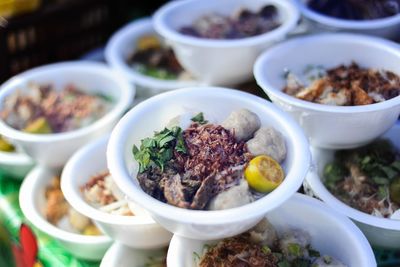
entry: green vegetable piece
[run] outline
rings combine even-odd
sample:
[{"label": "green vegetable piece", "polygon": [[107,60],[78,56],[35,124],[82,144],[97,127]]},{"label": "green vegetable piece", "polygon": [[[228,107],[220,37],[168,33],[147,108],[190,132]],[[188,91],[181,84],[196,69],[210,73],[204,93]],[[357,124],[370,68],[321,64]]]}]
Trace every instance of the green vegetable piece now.
[{"label": "green vegetable piece", "polygon": [[391,167],[395,169],[400,172],[400,160],[398,160],[394,161],[391,165]]},{"label": "green vegetable piece", "polygon": [[303,252],[302,254],[302,248],[299,244],[295,243],[289,243],[288,246],[288,250],[289,254],[293,256],[298,257],[302,256]]},{"label": "green vegetable piece", "polygon": [[194,122],[196,122],[202,125],[208,123],[208,121],[204,119],[204,115],[203,112],[201,112],[199,113],[190,119]]},{"label": "green vegetable piece", "polygon": [[372,177],[371,179],[373,180],[375,184],[380,185],[385,185],[389,184],[389,180],[387,178],[383,177]]},{"label": "green vegetable piece", "polygon": [[391,167],[389,166],[382,166],[381,168],[382,170],[386,175],[389,179],[393,179],[395,177],[400,173]]},{"label": "green vegetable piece", "polygon": [[52,130],[47,120],[43,117],[40,117],[35,120],[27,125],[23,130],[25,132],[35,134],[48,134],[52,133]]},{"label": "green vegetable piece", "polygon": [[379,198],[381,199],[385,199],[389,196],[388,193],[389,195],[386,184],[385,186],[380,186],[378,187],[378,191],[377,193]]},{"label": "green vegetable piece", "polygon": [[111,102],[110,103],[114,102],[113,96],[112,98],[110,95],[108,95],[101,93],[97,93],[96,96],[107,102]]},{"label": "green vegetable piece", "polygon": [[283,260],[278,263],[278,267],[291,267],[291,263],[290,265],[289,261],[285,260]]},{"label": "green vegetable piece", "polygon": [[262,248],[263,253],[266,254],[270,254],[271,253],[271,249],[266,245],[265,244]]},{"label": "green vegetable piece", "polygon": [[0,137],[0,151],[9,152],[11,152],[15,151],[15,147],[4,139],[1,135]]},{"label": "green vegetable piece", "polygon": [[186,153],[186,148],[184,142],[182,133],[182,129],[178,127],[174,127],[171,129],[166,128],[159,132],[155,132],[153,137],[144,138],[141,142],[140,149],[135,146],[133,146],[132,150],[135,160],[137,160],[139,164],[139,172],[141,173],[147,170],[153,166],[157,166],[163,171],[167,162],[172,159],[174,150],[182,153]]},{"label": "green vegetable piece", "polygon": [[348,172],[344,165],[336,161],[332,162],[334,163],[330,163],[325,166],[323,174],[324,174],[325,180],[325,184],[330,188],[334,188],[337,182],[338,182],[344,179],[344,178],[348,173]]},{"label": "green vegetable piece", "polygon": [[399,176],[392,180],[392,181],[389,187],[389,189],[390,199],[394,202],[400,205],[400,176]]},{"label": "green vegetable piece", "polygon": [[309,251],[309,255],[312,257],[316,257],[316,258],[320,257],[320,255],[319,251],[315,250],[310,248],[308,251]]}]

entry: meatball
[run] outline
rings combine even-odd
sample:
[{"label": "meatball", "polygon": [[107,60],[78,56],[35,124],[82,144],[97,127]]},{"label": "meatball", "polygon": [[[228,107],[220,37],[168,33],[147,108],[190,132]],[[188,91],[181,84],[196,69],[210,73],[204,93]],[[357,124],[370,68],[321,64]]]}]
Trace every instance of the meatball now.
[{"label": "meatball", "polygon": [[232,208],[242,206],[252,202],[253,198],[249,189],[249,186],[246,180],[242,179],[239,185],[231,187],[227,190],[220,193],[210,201],[209,205],[208,210],[220,210]]},{"label": "meatball", "polygon": [[245,141],[249,139],[253,136],[254,132],[260,128],[261,124],[259,117],[254,113],[246,109],[241,109],[232,112],[225,120],[222,124],[224,128],[234,132],[235,133],[235,137],[237,141]]},{"label": "meatball", "polygon": [[[283,254],[288,260],[292,260],[298,257],[302,257],[306,258],[309,256],[306,247],[310,245],[311,238],[309,234],[308,233],[301,230],[290,230],[292,231],[285,232],[280,240],[279,245],[280,248]],[[293,252],[297,252],[294,255]],[[297,249],[293,248],[297,247]]]},{"label": "meatball", "polygon": [[268,155],[274,159],[278,162],[282,162],[286,157],[286,148],[285,141],[281,133],[271,127],[264,127],[255,132],[254,137],[247,142],[247,148],[249,152],[255,156],[262,155]]}]

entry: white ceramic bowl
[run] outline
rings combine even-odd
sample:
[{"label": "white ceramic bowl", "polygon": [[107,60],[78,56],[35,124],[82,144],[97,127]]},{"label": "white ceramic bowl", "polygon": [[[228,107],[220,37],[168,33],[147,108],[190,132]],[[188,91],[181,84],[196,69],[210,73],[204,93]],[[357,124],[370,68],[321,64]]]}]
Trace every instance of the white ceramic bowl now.
[{"label": "white ceramic bowl", "polygon": [[278,45],[268,50],[259,57],[254,67],[254,73],[257,82],[263,89],[274,103],[286,112],[290,113],[303,128],[313,146],[335,149],[357,147],[369,142],[390,128],[396,121],[400,113],[400,97],[396,97],[390,100],[375,104],[360,106],[334,106],[318,104],[298,99],[283,92],[282,89],[286,83],[283,73],[285,69],[301,74],[307,65],[321,65],[327,68],[335,67],[341,64],[349,64],[354,61],[365,67],[389,70],[400,75],[400,45],[378,38],[352,34],[324,34],[297,38]]},{"label": "white ceramic bowl", "polygon": [[[346,217],[335,212],[319,201],[300,194],[296,194],[277,209],[270,212],[266,216],[278,232],[278,234],[291,229],[302,229],[310,234],[312,247],[324,254],[332,256],[338,259],[350,267],[372,267],[376,266],[374,254],[367,240],[360,230]],[[177,267],[197,267],[194,261],[194,252],[202,256],[206,244],[212,245],[220,240],[209,241],[188,239],[174,235],[169,247],[167,259],[167,265]]]},{"label": "white ceramic bowl", "polygon": [[67,163],[62,172],[61,187],[66,199],[74,209],[93,220],[99,228],[113,239],[118,241],[130,247],[144,249],[164,247],[168,244],[173,235],[159,225],[147,214],[140,216],[122,216],[111,214],[101,211],[87,203],[80,189],[88,181],[90,177],[107,169],[106,158],[106,150],[108,139],[108,135],[95,141],[83,147],[75,153]]},{"label": "white ceramic bowl", "polygon": [[385,18],[379,19],[359,21],[355,20],[349,20],[337,18],[319,13],[308,7],[309,0],[294,0],[295,3],[302,14],[307,19],[309,26],[309,31],[314,32],[336,32],[338,31],[351,32],[372,35],[392,39],[400,38],[400,14]]},{"label": "white ceramic bowl", "polygon": [[[109,169],[117,184],[128,197],[146,209],[156,221],[171,232],[188,237],[199,239],[210,239],[231,236],[244,231],[254,225],[269,211],[279,206],[293,194],[297,191],[308,169],[310,161],[310,155],[307,141],[300,127],[285,113],[281,111],[269,102],[253,95],[235,90],[213,87],[200,87],[196,90],[192,88],[180,89],[155,96],[139,104],[123,117],[114,129],[111,135],[107,150],[107,161]],[[260,117],[262,125],[270,125],[282,133],[285,139],[287,148],[287,156],[283,165],[286,177],[282,184],[272,192],[255,202],[236,208],[216,211],[190,210],[176,207],[162,202],[145,193],[140,187],[136,178],[138,166],[132,155],[132,145],[140,145],[140,140],[146,137],[152,136],[154,131],[162,130],[172,118],[190,111],[196,113],[202,111],[207,119],[212,122],[220,123],[233,111],[241,108],[246,108],[256,113]]]},{"label": "white ceramic bowl", "polygon": [[[122,244],[116,241],[108,250],[104,256],[100,264],[100,267],[138,267],[151,266],[152,259],[159,259],[166,256],[166,248],[154,250],[141,250],[133,249]],[[157,264],[153,266],[158,266]]]},{"label": "white ceramic bowl", "polygon": [[23,182],[19,194],[19,202],[24,216],[38,229],[57,241],[67,250],[77,257],[82,259],[91,260],[100,260],[113,241],[106,235],[99,236],[87,236],[69,232],[59,228],[47,221],[42,212],[45,204],[45,189],[50,183],[52,178],[59,173],[42,167],[35,167],[27,176]]},{"label": "white ceramic bowl", "polygon": [[[213,85],[232,85],[247,81],[252,78],[252,67],[258,55],[265,49],[275,43],[283,40],[289,32],[295,28],[299,17],[299,13],[295,7],[290,1],[272,0],[255,0],[251,1],[241,0],[221,0],[217,1],[211,0],[190,0],[172,1],[159,9],[155,14],[153,20],[156,31],[164,37],[171,44],[178,59],[182,65],[196,77],[200,80]],[[280,16],[281,26],[269,32],[256,36],[247,38],[231,40],[217,40],[198,38],[182,34],[178,31],[181,27],[191,25],[193,21],[202,16],[212,13],[222,14],[228,16],[243,7],[256,11],[266,4],[273,4],[278,8]]]},{"label": "white ceramic bowl", "polygon": [[157,35],[154,29],[150,18],[146,18],[144,19],[140,19],[130,23],[119,30],[111,37],[106,46],[105,51],[105,57],[107,62],[111,67],[124,76],[124,77],[137,86],[137,93],[144,97],[153,95],[162,91],[186,87],[196,85],[199,83],[194,80],[183,81],[177,80],[167,80],[157,79],[140,73],[136,71],[130,66],[128,65],[127,60],[130,55],[134,53],[138,39],[146,35],[155,35],[162,39],[162,37]]},{"label": "white ceramic bowl", "polygon": [[72,83],[88,92],[100,92],[112,97],[115,103],[110,111],[98,120],[88,126],[75,130],[67,132],[54,134],[30,134],[15,129],[9,126],[2,120],[0,120],[0,133],[18,145],[39,164],[51,167],[62,167],[73,153],[80,147],[97,136],[110,132],[112,128],[129,106],[133,100],[135,91],[133,87],[120,76],[109,68],[103,64],[88,62],[78,61],[76,62],[56,63],[32,69],[15,76],[3,84],[0,88],[0,110],[3,109],[4,101],[7,96],[14,93],[18,90],[30,90],[27,86],[29,82],[42,83],[52,83],[58,91],[68,84]]},{"label": "white ceramic bowl", "polygon": [[26,175],[32,168],[34,164],[31,158],[25,154],[21,152],[17,151],[13,152],[6,152],[0,151],[0,170],[5,176],[14,178],[19,179],[23,179]]},{"label": "white ceramic bowl", "polygon": [[[400,220],[396,220],[376,217],[357,210],[349,206],[335,197],[324,185],[320,178],[323,177],[323,170],[325,165],[333,160],[334,155],[334,151],[321,149],[313,149],[313,169],[307,174],[306,185],[310,189],[309,193],[323,200],[327,205],[352,219],[360,228],[373,246],[399,250],[400,248]],[[399,152],[400,150],[400,125],[397,124],[382,136],[390,139],[396,147]]]}]

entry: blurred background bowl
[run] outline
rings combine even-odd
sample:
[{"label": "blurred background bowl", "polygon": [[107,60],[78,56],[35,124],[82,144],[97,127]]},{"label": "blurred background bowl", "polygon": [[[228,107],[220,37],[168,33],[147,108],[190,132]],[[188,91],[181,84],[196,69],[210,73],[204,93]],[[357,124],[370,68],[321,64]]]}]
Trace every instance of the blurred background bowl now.
[{"label": "blurred background bowl", "polygon": [[[330,207],[352,219],[363,232],[368,239],[372,246],[390,249],[400,249],[400,220],[381,218],[362,212],[349,206],[334,196],[325,186],[322,181],[323,179],[323,172],[325,165],[333,160],[334,154],[335,151],[323,149],[312,149],[313,155],[313,169],[307,174],[306,181],[306,186],[310,189],[309,193],[325,202]],[[389,139],[390,139],[397,149],[397,151],[400,151],[400,125],[398,123],[382,136]]]},{"label": "blurred background bowl", "polygon": [[50,185],[51,181],[54,176],[59,175],[59,171],[51,170],[41,167],[35,167],[26,177],[21,186],[19,196],[19,202],[24,215],[35,227],[60,243],[65,249],[78,258],[89,260],[100,260],[113,241],[106,235],[94,236],[82,235],[64,230],[54,225],[47,221],[43,214],[46,203],[45,194],[46,187]]},{"label": "blurred background bowl", "polygon": [[[270,0],[256,0],[252,1],[240,0],[203,0],[201,1],[193,0],[187,1],[173,1],[162,6],[154,15],[153,20],[156,31],[165,38],[172,47],[180,63],[186,69],[201,81],[211,85],[233,85],[250,80],[252,77],[252,67],[257,57],[263,50],[276,43],[285,39],[287,34],[296,27],[300,15],[297,9],[290,1]],[[197,19],[205,15],[209,15],[215,13],[229,16],[242,7],[255,11],[268,4],[271,4],[277,7],[281,24],[278,28],[260,35],[246,38],[229,40],[199,38],[186,35],[179,32],[179,28],[190,25]]]},{"label": "blurred background bowl", "polygon": [[[106,155],[106,149],[108,141],[108,135],[83,147],[73,155],[64,168],[62,174],[61,187],[66,199],[74,209],[93,220],[96,225],[114,240],[118,241],[123,244],[130,247],[142,249],[147,249],[165,247],[170,241],[172,234],[159,225],[146,213],[135,216],[124,216],[107,213],[92,206],[84,199],[81,189],[89,180],[92,176],[103,172],[107,170]],[[137,213],[133,209],[132,213]]]},{"label": "blurred background bowl", "polygon": [[56,90],[60,90],[69,84],[73,84],[85,91],[89,93],[101,93],[111,97],[114,101],[113,106],[110,111],[95,122],[87,126],[72,131],[53,134],[31,134],[12,128],[0,119],[0,133],[22,148],[34,161],[42,165],[50,167],[62,167],[73,153],[80,147],[94,138],[110,132],[116,123],[132,103],[135,93],[134,87],[127,82],[119,75],[103,64],[80,61],[75,62],[57,63],[35,68],[15,76],[3,84],[0,88],[0,110],[3,110],[5,98],[9,95],[14,94],[17,90],[24,91],[29,90],[28,84],[32,82],[43,84],[53,84]]},{"label": "blurred background bowl", "polygon": [[307,3],[311,1],[308,0],[293,0],[301,13],[306,19],[308,23],[308,30],[311,32],[351,32],[370,35],[392,39],[398,39],[400,36],[400,14],[399,14],[384,18],[369,20],[351,20],[338,18],[320,13],[310,8]]},{"label": "blurred background bowl", "polygon": [[[340,214],[335,212],[323,203],[310,197],[299,194],[296,194],[278,208],[268,213],[266,217],[276,230],[278,235],[291,229],[300,229],[310,234],[311,238],[311,246],[323,255],[329,255],[339,260],[349,267],[372,267],[376,266],[375,258],[372,250],[366,238],[351,220]],[[215,244],[220,240],[200,240],[188,239],[175,235],[170,244],[167,259],[168,266],[181,267],[196,267],[193,255],[196,254],[201,256],[204,252],[205,245],[211,245]]]},{"label": "blurred background bowl", "polygon": [[281,91],[287,83],[284,74],[285,70],[289,70],[294,73],[302,73],[307,66],[314,65],[330,68],[345,64],[356,62],[362,67],[388,70],[400,75],[400,45],[380,38],[351,34],[322,34],[296,38],[276,46],[263,53],[258,59],[254,67],[254,74],[258,84],[278,107],[287,112],[301,125],[313,146],[333,149],[350,148],[360,146],[371,141],[394,125],[400,115],[400,96],[375,104],[356,106],[336,106],[319,104],[302,100]]},{"label": "blurred background bowl", "polygon": [[[109,169],[117,184],[126,195],[136,203],[146,209],[158,223],[173,233],[196,239],[207,239],[220,238],[234,235],[244,231],[255,225],[267,212],[276,208],[284,202],[297,191],[307,172],[310,162],[310,155],[307,141],[302,131],[292,118],[269,102],[253,95],[235,90],[215,87],[200,87],[180,89],[155,96],[141,103],[135,107],[123,117],[114,129],[111,135],[107,150],[107,161]],[[271,126],[283,134],[286,144],[287,154],[282,166],[286,175],[285,179],[275,190],[256,201],[240,207],[229,209],[212,211],[183,209],[162,202],[145,193],[141,188],[136,178],[138,170],[138,165],[132,154],[132,148],[134,144],[138,146],[143,138],[151,136],[157,131],[163,129],[172,118],[182,114],[204,112],[205,118],[211,122],[221,123],[232,111],[245,108],[257,114],[263,126]]]},{"label": "blurred background bowl", "polygon": [[138,40],[144,36],[152,35],[156,36],[162,41],[162,37],[158,35],[154,29],[150,18],[144,18],[132,22],[128,24],[113,34],[113,35],[108,42],[105,49],[105,57],[108,64],[132,83],[136,85],[137,93],[138,97],[147,97],[163,91],[175,89],[190,86],[196,85],[200,82],[193,80],[164,80],[145,75],[133,69],[128,63],[129,57],[135,52]]}]

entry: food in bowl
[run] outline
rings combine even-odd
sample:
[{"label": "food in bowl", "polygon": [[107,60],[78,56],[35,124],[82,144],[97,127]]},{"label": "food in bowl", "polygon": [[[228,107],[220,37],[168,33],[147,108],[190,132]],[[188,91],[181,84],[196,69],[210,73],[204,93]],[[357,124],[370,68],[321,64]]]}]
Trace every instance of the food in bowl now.
[{"label": "food in bowl", "polygon": [[214,13],[203,16],[194,21],[192,25],[182,27],[179,31],[183,34],[201,38],[216,39],[236,39],[250,37],[265,33],[277,28],[280,26],[278,10],[274,5],[269,4],[264,6],[256,12],[250,10],[245,8],[242,8],[230,16],[226,16]]},{"label": "food in bowl", "polygon": [[367,105],[382,102],[397,97],[400,93],[400,77],[393,72],[379,69],[365,68],[360,67],[358,64],[353,62],[349,65],[341,65],[330,69],[326,69],[321,66],[308,66],[304,71],[302,77],[286,70],[286,85],[283,91],[288,94],[300,99],[320,104],[343,106]]},{"label": "food in bowl", "polygon": [[394,213],[400,213],[400,154],[389,140],[384,139],[380,139],[368,145],[356,149],[336,151],[333,162],[327,164],[324,169],[324,183],[328,190],[339,199],[350,206],[361,211],[375,216],[387,218],[393,218]]},{"label": "food in bowl", "polygon": [[66,86],[61,90],[57,90],[52,84],[41,84],[31,83],[26,93],[18,91],[8,96],[4,102],[4,107],[0,114],[5,123],[14,128],[28,133],[39,134],[61,133],[78,129],[91,124],[106,114],[112,108],[113,100],[109,97],[101,94],[93,95],[86,93],[72,84]]},{"label": "food in bowl", "polygon": [[78,233],[85,235],[101,235],[100,231],[97,228],[91,221],[90,219],[86,217],[79,213],[71,207],[65,199],[60,187],[60,178],[56,176],[52,179],[50,184],[46,187],[45,194],[46,204],[44,210],[44,214],[47,221],[60,228],[71,232]]},{"label": "food in bowl", "polygon": [[146,36],[142,36],[137,42],[135,51],[128,59],[128,64],[136,71],[144,75],[163,80],[190,80],[191,76],[185,71],[177,60],[173,51],[171,48],[167,47],[154,35],[148,35]]},{"label": "food in bowl", "polygon": [[108,213],[113,214],[124,216],[129,216],[133,215],[123,194],[117,186],[113,180],[111,174],[107,171],[105,171],[92,176],[89,180],[81,189],[85,200],[91,205],[100,210]]},{"label": "food in bowl", "polygon": [[248,109],[234,110],[221,124],[209,123],[201,112],[194,116],[190,114],[182,115],[172,119],[164,130],[155,133],[153,137],[148,137],[141,140],[140,148],[133,146],[133,154],[135,159],[139,164],[138,181],[143,191],[161,201],[181,208],[201,210],[221,210],[241,206],[249,203],[274,190],[284,180],[285,175],[280,163],[286,159],[286,145],[282,134],[272,127],[262,127],[259,117]]},{"label": "food in bowl", "polygon": [[328,0],[324,1],[316,0],[311,0],[306,4],[312,9],[322,14],[342,19],[353,20],[370,20],[384,18],[388,17],[393,16],[400,13],[400,0],[366,0],[362,1],[358,0]]},{"label": "food in bowl", "polygon": [[2,136],[0,134],[0,151],[5,152],[13,152],[15,151],[15,147],[7,140]]},{"label": "food in bowl", "polygon": [[289,267],[293,266],[316,267],[329,266],[342,267],[346,266],[338,260],[328,255],[323,255],[311,246],[311,236],[306,232],[299,229],[294,229],[278,234],[274,227],[267,219],[264,219],[252,229],[240,235],[222,240],[215,245],[205,247],[205,252],[202,256],[197,255],[198,263],[197,267],[232,267],[241,266],[246,267],[275,266],[280,267],[285,266]]}]

